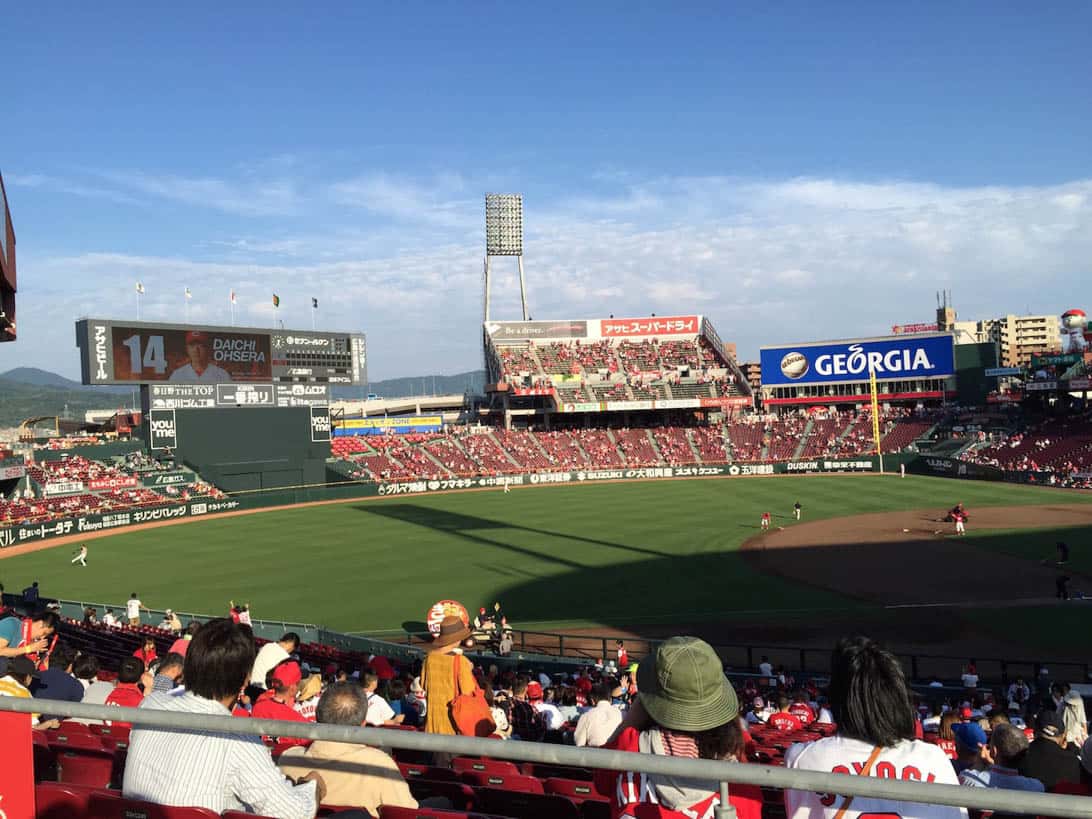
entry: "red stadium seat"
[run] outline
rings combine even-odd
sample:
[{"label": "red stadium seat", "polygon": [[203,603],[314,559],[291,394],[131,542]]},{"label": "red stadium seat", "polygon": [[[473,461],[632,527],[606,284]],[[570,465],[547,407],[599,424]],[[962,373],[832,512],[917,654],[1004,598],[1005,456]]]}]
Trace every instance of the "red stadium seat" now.
[{"label": "red stadium seat", "polygon": [[56,780],[56,766],[54,752],[50,747],[47,739],[42,731],[33,731],[33,761],[35,781],[39,782]]},{"label": "red stadium seat", "polygon": [[488,758],[457,757],[452,760],[452,768],[456,773],[474,772],[518,776],[521,772],[513,762],[493,760]]},{"label": "red stadium seat", "polygon": [[114,751],[104,747],[99,738],[89,735],[83,736],[77,734],[54,737],[49,744],[55,756],[57,768],[57,780],[62,783],[92,786],[98,788],[108,788],[111,784],[114,768]]},{"label": "red stadium seat", "polygon": [[69,819],[86,816],[91,795],[103,792],[96,788],[50,782],[43,782],[35,785],[36,819]]},{"label": "red stadium seat", "polygon": [[407,781],[412,795],[419,801],[431,797],[442,797],[448,799],[457,810],[474,810],[477,806],[475,791],[467,785],[455,782],[436,782],[415,778]]},{"label": "red stadium seat", "polygon": [[409,779],[415,777],[438,782],[443,781],[458,782],[458,774],[451,769],[411,763],[398,763],[399,769],[405,779]]},{"label": "red stadium seat", "polygon": [[130,729],[129,725],[119,724],[106,725],[100,724],[92,724],[86,726],[92,734],[102,737],[108,737],[116,740],[120,742],[127,743],[130,733]]},{"label": "red stadium seat", "polygon": [[505,775],[475,771],[465,771],[460,775],[463,782],[469,785],[482,789],[489,788],[528,793],[544,794],[542,783],[537,779],[520,775]]},{"label": "red stadium seat", "polygon": [[219,814],[206,808],[165,806],[139,800],[128,799],[118,796],[111,796],[96,792],[90,798],[89,809],[86,815],[87,819],[219,819]]},{"label": "red stadium seat", "polygon": [[563,796],[578,804],[586,800],[600,800],[607,802],[608,800],[597,791],[593,783],[584,781],[559,778],[547,778],[544,783],[544,790],[546,794]]},{"label": "red stadium seat", "polygon": [[478,793],[479,803],[483,811],[525,819],[581,819],[581,812],[574,803],[565,797],[539,793],[491,788],[481,788]]},{"label": "red stadium seat", "polygon": [[553,778],[565,780],[574,780],[584,782],[592,782],[593,776],[591,771],[583,768],[537,763],[523,763],[520,770],[524,775],[533,776],[539,779],[545,780]]}]

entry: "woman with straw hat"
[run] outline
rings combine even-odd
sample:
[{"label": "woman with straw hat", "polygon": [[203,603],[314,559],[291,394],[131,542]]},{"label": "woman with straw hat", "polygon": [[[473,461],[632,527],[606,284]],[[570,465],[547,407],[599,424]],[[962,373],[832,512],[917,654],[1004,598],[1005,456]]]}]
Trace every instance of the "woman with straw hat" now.
[{"label": "woman with straw hat", "polygon": [[471,636],[471,631],[459,616],[449,614],[442,621],[434,640],[433,647],[426,656],[420,677],[428,705],[424,730],[431,733],[454,735],[459,734],[450,714],[450,705],[458,694],[469,694],[477,688],[470,661],[462,655],[461,643]]},{"label": "woman with straw hat", "polygon": [[[744,741],[736,693],[724,675],[719,657],[707,643],[695,637],[674,637],[661,644],[653,655],[643,660],[637,668],[638,694],[616,735],[603,748],[667,756],[735,762],[742,762]],[[719,802],[719,783],[644,773],[597,771],[596,782],[599,792],[611,795],[611,819],[620,819],[636,815],[666,819],[710,816]],[[761,789],[750,785],[732,785],[729,799],[739,819],[760,819],[762,804]]]}]

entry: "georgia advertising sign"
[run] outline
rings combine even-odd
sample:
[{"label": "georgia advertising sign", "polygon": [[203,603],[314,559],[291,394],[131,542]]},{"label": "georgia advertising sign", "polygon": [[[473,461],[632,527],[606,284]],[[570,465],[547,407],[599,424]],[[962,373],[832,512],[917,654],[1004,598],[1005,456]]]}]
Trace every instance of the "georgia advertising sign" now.
[{"label": "georgia advertising sign", "polygon": [[936,336],[900,337],[869,341],[865,340],[791,347],[763,348],[760,353],[762,385],[769,386],[816,383],[853,382],[867,380],[872,369],[878,380],[950,376],[954,373],[953,337],[947,334]]}]

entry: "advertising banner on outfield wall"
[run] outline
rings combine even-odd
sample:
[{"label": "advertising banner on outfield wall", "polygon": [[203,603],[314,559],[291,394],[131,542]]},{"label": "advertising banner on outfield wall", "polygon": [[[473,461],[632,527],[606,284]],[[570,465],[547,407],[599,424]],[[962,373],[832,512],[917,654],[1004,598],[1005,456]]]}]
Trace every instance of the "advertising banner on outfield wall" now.
[{"label": "advertising banner on outfield wall", "polygon": [[697,465],[670,467],[627,468],[596,470],[543,472],[504,476],[488,476],[434,480],[421,480],[379,484],[378,492],[381,496],[502,487],[507,483],[511,487],[556,484],[574,484],[594,482],[729,476],[736,477],[783,474],[816,473],[870,472],[878,469],[876,458],[829,459],[761,464]]},{"label": "advertising banner on outfield wall", "polygon": [[146,523],[191,518],[238,509],[240,505],[237,500],[219,499],[207,499],[187,503],[104,514],[91,514],[52,521],[47,523],[23,524],[0,530],[0,549],[64,536],[122,528]]},{"label": "advertising banner on outfield wall", "polygon": [[145,487],[159,487],[174,486],[178,487],[192,485],[196,480],[196,476],[192,473],[178,471],[180,472],[161,472],[142,475],[141,481]]},{"label": "advertising banner on outfield wall", "polygon": [[946,334],[854,340],[818,344],[765,348],[760,351],[762,385],[766,386],[867,381],[873,369],[878,380],[946,377],[954,374],[953,336]]},{"label": "advertising banner on outfield wall", "polygon": [[119,477],[107,478],[91,479],[86,483],[89,489],[95,491],[103,491],[120,489],[135,488],[138,483],[138,479],[134,476],[117,476]]},{"label": "advertising banner on outfield wall", "polygon": [[404,434],[418,432],[432,432],[441,431],[443,427],[443,418],[437,414],[427,416],[418,416],[347,419],[337,426],[333,431],[335,436],[374,435],[379,435],[391,433]]},{"label": "advertising banner on outfield wall", "polygon": [[65,482],[52,482],[46,483],[43,489],[45,495],[50,496],[54,496],[76,494],[83,492],[85,488],[84,483],[79,481],[69,481]]},{"label": "advertising banner on outfield wall", "polygon": [[914,473],[947,477],[998,481],[1003,479],[1004,473],[998,468],[986,465],[972,463],[953,458],[934,456],[925,454],[907,464],[908,469]]}]

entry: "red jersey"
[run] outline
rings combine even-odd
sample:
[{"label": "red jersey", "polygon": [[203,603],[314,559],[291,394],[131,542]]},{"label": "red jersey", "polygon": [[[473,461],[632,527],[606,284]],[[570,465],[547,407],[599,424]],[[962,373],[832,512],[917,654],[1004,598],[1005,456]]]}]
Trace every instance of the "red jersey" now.
[{"label": "red jersey", "polygon": [[791,712],[776,712],[767,719],[767,724],[774,727],[778,730],[788,732],[801,730],[804,726],[800,719]]},{"label": "red jersey", "polygon": [[[264,696],[255,701],[250,715],[256,719],[271,719],[289,721],[308,722],[293,706],[276,700],[271,696]],[[279,739],[277,744],[281,746],[302,745],[311,744],[309,739],[284,737]]]},{"label": "red jersey", "polygon": [[789,708],[789,713],[797,717],[805,727],[816,721],[816,715],[811,706],[806,703],[797,702],[792,704]]},{"label": "red jersey", "polygon": [[[655,802],[654,784],[646,774],[633,772],[617,772],[596,770],[594,781],[598,792],[609,796],[611,803],[611,819],[712,819],[716,808],[719,804],[719,794],[713,793],[681,811],[668,810]],[[732,785],[730,789],[730,804],[736,809],[737,819],[761,819],[762,797],[760,788],[752,785]],[[603,747],[609,750],[638,752],[640,733],[631,727],[627,727],[610,743]]]},{"label": "red jersey", "polygon": [[950,759],[954,760],[958,758],[958,755],[955,742],[954,740],[942,739],[937,739],[936,744],[946,755]]},{"label": "red jersey", "polygon": [[150,666],[158,657],[154,648],[149,652],[145,652],[144,649],[139,649],[133,652],[133,656],[142,661],[146,670],[150,667]]},{"label": "red jersey", "polygon": [[624,647],[619,649],[618,650],[618,661],[620,671],[626,671],[629,665],[628,652]]},{"label": "red jersey", "polygon": [[[144,696],[136,683],[118,683],[108,696],[105,702],[106,706],[133,707],[138,707],[143,700]],[[112,724],[124,727],[131,727],[129,723],[125,722],[116,722]]]},{"label": "red jersey", "polygon": [[768,512],[764,512],[762,515],[762,520],[768,522],[771,518],[771,514]]}]

